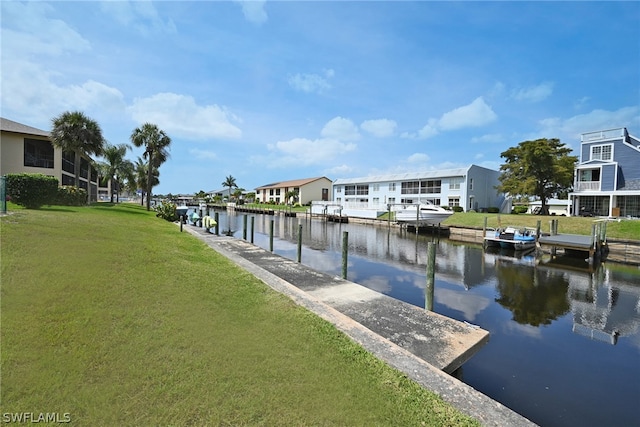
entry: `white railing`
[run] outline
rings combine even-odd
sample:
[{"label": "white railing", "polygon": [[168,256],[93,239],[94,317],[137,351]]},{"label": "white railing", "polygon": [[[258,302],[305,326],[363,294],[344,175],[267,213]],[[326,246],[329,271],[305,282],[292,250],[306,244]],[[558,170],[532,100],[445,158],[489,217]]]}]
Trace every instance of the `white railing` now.
[{"label": "white railing", "polygon": [[585,191],[599,191],[600,189],[600,181],[578,181],[575,186],[575,190],[576,192]]},{"label": "white railing", "polygon": [[600,131],[585,133],[581,135],[581,142],[587,142],[599,140],[603,140],[616,138],[625,136],[624,132],[625,128],[617,128],[613,129],[605,130]]}]

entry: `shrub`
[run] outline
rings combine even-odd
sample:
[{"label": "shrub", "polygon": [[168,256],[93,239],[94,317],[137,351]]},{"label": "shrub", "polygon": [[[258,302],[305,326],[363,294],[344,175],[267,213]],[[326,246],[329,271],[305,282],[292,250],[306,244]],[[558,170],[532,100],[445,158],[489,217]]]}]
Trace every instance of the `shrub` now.
[{"label": "shrub", "polygon": [[511,213],[514,214],[519,214],[526,213],[528,210],[528,206],[514,206]]},{"label": "shrub", "polygon": [[499,208],[497,207],[489,207],[487,210],[488,213],[499,213]]},{"label": "shrub", "polygon": [[87,190],[73,186],[61,186],[57,190],[56,204],[68,206],[81,206],[85,204],[87,200]]},{"label": "shrub", "polygon": [[155,206],[154,208],[157,217],[162,218],[168,221],[173,222],[179,219],[176,209],[176,205],[170,201],[163,200],[160,204]]},{"label": "shrub", "polygon": [[464,210],[465,209],[461,206],[453,206],[452,209],[454,212],[463,212]]},{"label": "shrub", "polygon": [[18,174],[7,174],[7,194],[11,199],[15,203],[29,209],[37,209],[44,205],[51,205],[56,201],[58,188],[58,180],[53,177],[47,176],[43,174],[35,174],[22,173]]}]

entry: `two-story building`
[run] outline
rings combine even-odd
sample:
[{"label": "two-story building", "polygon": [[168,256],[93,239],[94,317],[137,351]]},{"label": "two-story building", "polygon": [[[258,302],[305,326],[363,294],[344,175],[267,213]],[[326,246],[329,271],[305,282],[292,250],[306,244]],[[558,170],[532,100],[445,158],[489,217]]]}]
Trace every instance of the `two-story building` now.
[{"label": "two-story building", "polygon": [[329,197],[332,181],[325,177],[310,178],[278,182],[265,185],[256,188],[256,201],[259,203],[267,203],[272,202],[277,204],[290,202],[287,198],[288,192],[293,192],[297,195],[294,197],[296,202],[304,205],[314,200],[328,201]]},{"label": "two-story building", "polygon": [[461,206],[465,211],[472,210],[480,211],[493,207],[501,208],[505,197],[497,190],[500,172],[475,165],[463,168],[430,171],[416,173],[394,174],[356,178],[337,179],[333,185],[333,201],[345,209],[383,211],[388,210],[388,205],[407,204],[415,204],[427,202],[440,206]]},{"label": "two-story building", "polygon": [[574,190],[569,196],[571,201],[572,215],[590,215],[614,217],[640,217],[640,139],[629,134],[625,127],[581,134],[579,162],[575,169],[574,180]]},{"label": "two-story building", "polygon": [[[39,173],[57,178],[60,185],[75,186],[74,169],[75,156],[73,152],[67,152],[53,146],[50,140],[49,132],[26,125],[4,118],[0,118],[0,176],[12,173]],[[93,164],[93,160],[82,156],[80,167],[80,187],[90,192],[92,202],[97,201],[98,191],[98,173]]]}]

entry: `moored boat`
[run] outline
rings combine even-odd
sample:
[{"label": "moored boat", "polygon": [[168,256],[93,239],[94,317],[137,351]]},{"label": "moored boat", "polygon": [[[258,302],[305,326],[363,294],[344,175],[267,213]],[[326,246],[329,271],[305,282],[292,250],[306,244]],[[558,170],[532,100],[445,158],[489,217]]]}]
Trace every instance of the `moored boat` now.
[{"label": "moored boat", "polygon": [[518,250],[524,250],[533,248],[536,244],[535,230],[524,228],[509,227],[504,228],[500,228],[496,230],[487,231],[484,239],[486,246],[497,246],[504,248]]},{"label": "moored boat", "polygon": [[395,220],[400,223],[436,225],[450,217],[454,211],[450,211],[430,203],[422,203],[419,205],[407,205],[395,210]]}]

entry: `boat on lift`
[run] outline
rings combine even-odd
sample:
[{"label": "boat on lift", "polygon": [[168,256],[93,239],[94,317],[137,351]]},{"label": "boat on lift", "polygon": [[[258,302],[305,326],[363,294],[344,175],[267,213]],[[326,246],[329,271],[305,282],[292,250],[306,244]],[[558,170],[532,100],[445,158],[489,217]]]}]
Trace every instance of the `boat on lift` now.
[{"label": "boat on lift", "polygon": [[406,223],[412,225],[437,225],[451,216],[454,212],[435,205],[431,203],[424,203],[424,202],[417,205],[405,205],[395,210],[395,218],[398,223]]}]

